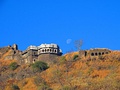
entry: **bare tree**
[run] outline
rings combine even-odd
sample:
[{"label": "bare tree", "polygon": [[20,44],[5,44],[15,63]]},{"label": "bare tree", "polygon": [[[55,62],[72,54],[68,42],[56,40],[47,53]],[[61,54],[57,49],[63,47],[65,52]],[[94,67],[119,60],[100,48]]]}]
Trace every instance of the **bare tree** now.
[{"label": "bare tree", "polygon": [[75,48],[79,51],[80,51],[83,44],[83,40],[77,40],[74,42]]}]

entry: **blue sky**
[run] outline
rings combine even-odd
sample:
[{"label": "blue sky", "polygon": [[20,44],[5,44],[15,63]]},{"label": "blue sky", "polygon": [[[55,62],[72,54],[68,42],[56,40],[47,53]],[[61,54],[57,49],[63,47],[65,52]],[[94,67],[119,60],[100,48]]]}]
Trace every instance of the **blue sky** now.
[{"label": "blue sky", "polygon": [[82,49],[99,48],[108,48],[114,50],[120,50],[120,19],[120,0],[0,0],[0,47],[1,47],[14,44],[14,43],[18,44],[20,50],[24,50],[30,45],[35,45],[37,46],[43,43],[55,43],[59,45],[63,52],[64,53],[69,52],[67,51],[75,50],[74,43],[75,40],[83,39],[83,44]]}]

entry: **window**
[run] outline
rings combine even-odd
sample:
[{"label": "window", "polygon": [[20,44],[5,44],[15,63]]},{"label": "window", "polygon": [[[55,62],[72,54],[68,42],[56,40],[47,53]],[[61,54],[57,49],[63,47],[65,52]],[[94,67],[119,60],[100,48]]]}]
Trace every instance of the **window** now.
[{"label": "window", "polygon": [[56,48],[55,50],[55,54],[57,52]]},{"label": "window", "polygon": [[94,53],[91,53],[91,56],[94,56]]},{"label": "window", "polygon": [[44,52],[44,50],[41,51]]},{"label": "window", "polygon": [[99,54],[95,53],[96,56]]},{"label": "window", "polygon": [[101,55],[100,51],[99,54],[100,55]]},{"label": "window", "polygon": [[104,52],[102,52],[102,55],[104,55]]}]

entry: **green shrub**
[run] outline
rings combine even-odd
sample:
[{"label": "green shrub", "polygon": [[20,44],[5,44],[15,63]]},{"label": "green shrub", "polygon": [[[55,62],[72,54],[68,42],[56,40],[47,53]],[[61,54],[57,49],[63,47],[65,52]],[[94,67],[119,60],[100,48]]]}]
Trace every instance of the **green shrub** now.
[{"label": "green shrub", "polygon": [[75,59],[78,58],[78,55],[74,55],[73,58],[73,60],[77,60]]},{"label": "green shrub", "polygon": [[40,71],[46,70],[48,67],[47,63],[41,61],[37,61],[33,64],[32,65],[33,70]]},{"label": "green shrub", "polygon": [[11,70],[14,70],[19,66],[16,62],[12,62],[9,66]]},{"label": "green shrub", "polygon": [[12,85],[12,90],[20,90],[20,88],[16,85]]}]

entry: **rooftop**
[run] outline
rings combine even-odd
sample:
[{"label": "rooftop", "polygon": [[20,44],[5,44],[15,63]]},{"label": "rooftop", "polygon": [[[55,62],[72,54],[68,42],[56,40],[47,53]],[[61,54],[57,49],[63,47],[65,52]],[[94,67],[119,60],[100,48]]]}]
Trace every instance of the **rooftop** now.
[{"label": "rooftop", "polygon": [[30,45],[27,49],[27,50],[32,49],[33,50],[37,50],[41,48],[58,48],[60,47],[56,44],[52,43],[50,44],[42,44],[39,46]]}]

